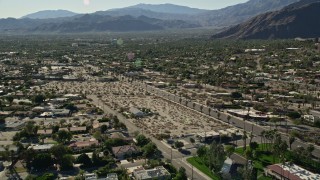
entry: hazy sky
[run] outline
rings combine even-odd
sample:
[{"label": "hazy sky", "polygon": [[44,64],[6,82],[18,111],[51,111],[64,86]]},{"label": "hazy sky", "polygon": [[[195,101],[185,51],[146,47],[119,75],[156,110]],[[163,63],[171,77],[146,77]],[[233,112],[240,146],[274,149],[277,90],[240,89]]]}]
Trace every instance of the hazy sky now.
[{"label": "hazy sky", "polygon": [[159,4],[168,3],[182,5],[199,8],[206,9],[217,9],[231,5],[248,1],[249,0],[173,0],[169,1],[163,0],[0,0],[0,18],[14,17],[17,18],[27,14],[43,10],[52,10],[61,9],[68,10],[79,13],[89,13],[101,10],[108,10],[108,9],[125,7],[141,3],[154,4]]}]

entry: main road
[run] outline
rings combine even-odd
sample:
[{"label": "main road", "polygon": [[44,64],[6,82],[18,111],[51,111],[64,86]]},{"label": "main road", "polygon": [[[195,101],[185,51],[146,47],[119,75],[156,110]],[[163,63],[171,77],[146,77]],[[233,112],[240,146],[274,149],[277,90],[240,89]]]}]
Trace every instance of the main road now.
[{"label": "main road", "polygon": [[[194,180],[209,180],[212,179],[195,168],[193,168],[190,164],[186,162],[186,157],[176,150],[172,149],[172,148],[167,146],[162,142],[155,138],[147,134],[143,134],[149,138],[156,144],[158,148],[166,159],[172,160],[172,164],[177,168],[184,167],[186,170],[188,177],[192,178],[192,175]],[[95,95],[88,95],[87,97],[91,99],[92,99],[93,104],[100,107],[105,113],[108,113],[114,115],[118,117],[119,121],[125,124],[130,134],[131,133],[142,130],[136,126],[129,120],[121,114],[114,110],[109,107],[103,102]]]}]

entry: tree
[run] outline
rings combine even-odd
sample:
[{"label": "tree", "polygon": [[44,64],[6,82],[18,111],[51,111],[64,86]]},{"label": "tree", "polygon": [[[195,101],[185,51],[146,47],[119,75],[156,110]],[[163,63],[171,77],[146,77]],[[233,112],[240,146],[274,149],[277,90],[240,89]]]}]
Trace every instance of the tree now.
[{"label": "tree", "polygon": [[99,157],[99,153],[97,151],[93,151],[92,157],[92,161],[93,165],[98,166],[100,166],[102,162],[102,161]]},{"label": "tree", "polygon": [[92,166],[92,162],[88,155],[84,153],[82,153],[76,160],[77,163],[82,164],[83,167],[90,167]]},{"label": "tree", "polygon": [[70,154],[66,154],[61,158],[63,159],[61,159],[63,163],[60,163],[60,169],[64,171],[66,170],[70,170],[73,169],[73,162],[75,161],[74,157]]},{"label": "tree", "polygon": [[151,141],[143,135],[141,134],[140,134],[136,137],[137,143],[137,145],[141,147],[142,147],[149,143]]},{"label": "tree", "polygon": [[55,158],[59,164],[63,162],[62,160],[63,156],[67,154],[71,154],[72,152],[70,148],[66,146],[59,144],[60,145],[56,145],[51,148],[50,151]]},{"label": "tree", "polygon": [[289,117],[292,119],[297,119],[301,117],[301,114],[299,112],[293,111],[294,112],[289,112],[288,114],[288,118]]},{"label": "tree", "polygon": [[150,142],[142,148],[144,157],[149,158],[156,154],[157,148],[157,147],[154,143]]},{"label": "tree", "polygon": [[189,138],[191,139],[189,139],[192,144],[196,143],[195,142],[195,139],[191,137]]},{"label": "tree", "polygon": [[208,150],[206,146],[201,146],[197,149],[197,153],[198,157],[203,158],[206,156],[207,152],[207,150]]},{"label": "tree", "polygon": [[233,99],[238,99],[242,98],[242,94],[238,92],[233,92],[232,91],[231,96]]},{"label": "tree", "polygon": [[173,180],[187,180],[188,178],[187,177],[185,168],[181,167],[180,167],[178,172],[176,176],[176,177],[173,178]]},{"label": "tree", "polygon": [[246,131],[243,131],[243,134],[242,139],[244,143],[243,151],[244,150],[245,152],[247,144],[246,142],[247,138],[248,138],[247,133]]},{"label": "tree", "polygon": [[11,105],[14,99],[13,96],[6,96],[5,98]]},{"label": "tree", "polygon": [[72,135],[69,131],[63,130],[57,132],[56,140],[60,143],[65,144],[65,143],[70,141],[72,139]]},{"label": "tree", "polygon": [[251,150],[254,151],[259,147],[257,146],[259,146],[257,142],[251,142],[249,145]]},{"label": "tree", "polygon": [[103,124],[100,128],[100,132],[102,133],[106,133],[105,132],[108,128],[108,126],[104,124],[104,126]]},{"label": "tree", "polygon": [[290,151],[292,149],[292,145],[296,139],[294,136],[290,135],[289,140],[289,145]]},{"label": "tree", "polygon": [[40,153],[42,154],[37,154],[34,158],[33,162],[32,160],[32,165],[35,169],[40,170],[48,169],[48,168],[52,167],[53,163],[52,159],[50,154],[46,153]]},{"label": "tree", "polygon": [[182,148],[184,145],[184,143],[180,141],[176,141],[174,144],[174,146],[178,149]]},{"label": "tree", "polygon": [[32,99],[35,104],[40,104],[44,102],[45,98],[45,96],[43,95],[37,95],[32,98],[34,99]]},{"label": "tree", "polygon": [[229,158],[234,152],[235,150],[235,147],[232,145],[227,145],[225,148],[226,153]]},{"label": "tree", "polygon": [[229,124],[230,124],[231,116],[229,115],[228,114],[227,119]]},{"label": "tree", "polygon": [[214,141],[213,141],[209,148],[207,152],[207,160],[206,164],[208,164],[209,168],[215,172],[216,173],[220,172],[221,169],[223,165],[226,158],[226,154],[224,150],[224,148],[222,144],[218,144]]}]

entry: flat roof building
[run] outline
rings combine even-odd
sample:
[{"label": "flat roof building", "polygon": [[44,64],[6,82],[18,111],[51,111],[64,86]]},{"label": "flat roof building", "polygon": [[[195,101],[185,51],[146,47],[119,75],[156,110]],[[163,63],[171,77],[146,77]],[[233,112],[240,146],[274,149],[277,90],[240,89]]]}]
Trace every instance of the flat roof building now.
[{"label": "flat roof building", "polygon": [[171,179],[171,176],[169,172],[162,166],[158,166],[153,169],[149,169],[147,170],[143,169],[137,170],[133,172],[134,175],[137,180],[151,180],[155,179],[160,180],[166,180]]},{"label": "flat roof building", "polygon": [[318,180],[320,179],[320,175],[318,174],[313,173],[301,167],[294,164],[288,163],[283,164],[276,164],[268,166],[265,170],[265,174],[269,176],[271,176],[276,179],[280,179],[299,180]]}]

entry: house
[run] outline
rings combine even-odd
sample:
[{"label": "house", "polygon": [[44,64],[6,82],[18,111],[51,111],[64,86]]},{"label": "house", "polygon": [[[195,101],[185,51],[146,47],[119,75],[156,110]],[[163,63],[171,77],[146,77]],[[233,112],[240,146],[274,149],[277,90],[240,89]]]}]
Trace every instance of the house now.
[{"label": "house", "polygon": [[133,107],[132,106],[129,110],[129,111],[134,117],[139,118],[140,118],[144,116],[144,113],[138,109]]},{"label": "house", "polygon": [[47,152],[55,145],[53,144],[45,144],[41,145],[35,144],[37,145],[32,145],[28,147],[28,149],[32,149],[36,152]]},{"label": "house", "polygon": [[66,117],[70,116],[70,110],[66,109],[53,109],[52,112],[52,116],[57,117]]},{"label": "house", "polygon": [[155,179],[160,180],[167,180],[171,179],[171,176],[169,172],[162,166],[158,166],[153,169],[147,169],[149,170],[142,169],[138,169],[133,172],[134,176],[137,180],[151,180]]},{"label": "house", "polygon": [[265,170],[265,174],[268,176],[274,177],[272,178],[274,179],[279,179],[300,180],[318,180],[320,179],[320,175],[318,174],[313,173],[294,164],[288,163],[284,163],[286,164],[276,164],[268,166]]},{"label": "house", "polygon": [[84,175],[84,179],[87,180],[109,180],[106,178],[98,178],[98,176],[94,173],[87,173],[85,174]]},{"label": "house", "polygon": [[111,174],[107,174],[106,180],[118,180],[118,175],[115,173],[109,173]]},{"label": "house", "polygon": [[76,134],[85,133],[87,131],[87,127],[85,126],[81,126],[83,127],[70,127],[70,132]]},{"label": "house", "polygon": [[124,159],[125,157],[126,156],[130,156],[134,154],[136,154],[140,152],[136,146],[134,145],[126,145],[124,146],[113,147],[112,150],[112,151],[116,158],[120,159]]},{"label": "house", "polygon": [[9,131],[16,131],[20,130],[25,126],[25,122],[21,121],[12,121],[14,122],[10,121],[6,121],[5,126],[6,130]]},{"label": "house", "polygon": [[44,135],[42,136],[50,137],[51,136],[53,131],[51,130],[53,129],[45,129],[43,130],[39,130],[37,131],[37,135]]},{"label": "house", "polygon": [[69,147],[73,149],[75,151],[83,150],[85,149],[89,149],[91,148],[99,145],[99,142],[97,140],[93,139],[92,139],[88,141],[81,141],[75,142],[69,145]]},{"label": "house", "polygon": [[310,123],[315,123],[319,121],[320,121],[320,112],[315,110],[310,110],[309,114],[308,115],[304,115],[303,118],[304,120],[309,122]]}]

